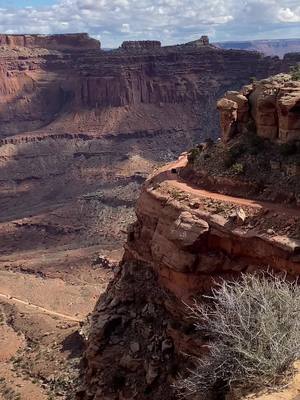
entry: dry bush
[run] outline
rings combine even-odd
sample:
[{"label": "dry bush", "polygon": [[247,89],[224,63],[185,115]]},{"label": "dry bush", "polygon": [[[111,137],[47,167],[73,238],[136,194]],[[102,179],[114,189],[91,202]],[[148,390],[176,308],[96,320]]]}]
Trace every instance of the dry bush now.
[{"label": "dry bush", "polygon": [[178,392],[184,396],[207,393],[208,391],[220,389],[224,392],[230,388],[238,388],[243,391],[266,388],[272,388],[283,383],[292,372],[294,361],[300,358],[300,289],[296,282],[287,282],[284,276],[274,276],[270,274],[244,274],[239,281],[223,282],[216,286],[209,298],[209,305],[195,301],[194,305],[189,308],[197,329],[209,337],[209,353],[207,357],[196,360],[194,369],[190,370],[188,376],[180,379],[177,385]]}]

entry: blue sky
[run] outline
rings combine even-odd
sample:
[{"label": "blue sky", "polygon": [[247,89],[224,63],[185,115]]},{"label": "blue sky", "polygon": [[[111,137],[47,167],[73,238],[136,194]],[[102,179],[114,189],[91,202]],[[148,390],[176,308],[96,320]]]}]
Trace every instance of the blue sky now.
[{"label": "blue sky", "polygon": [[300,37],[300,0],[8,0],[0,0],[0,32],[7,33],[44,33],[87,32],[91,35],[101,40],[103,47],[116,47],[124,40],[151,39],[161,40],[165,44],[171,44],[195,40],[203,34],[209,35],[212,41],[284,38]]},{"label": "blue sky", "polygon": [[54,4],[54,1],[52,0],[30,0],[32,1],[24,0],[10,0],[9,2],[6,0],[0,0],[0,7],[7,8],[7,6],[15,8],[21,8],[31,6],[38,7],[42,7],[42,6]]}]

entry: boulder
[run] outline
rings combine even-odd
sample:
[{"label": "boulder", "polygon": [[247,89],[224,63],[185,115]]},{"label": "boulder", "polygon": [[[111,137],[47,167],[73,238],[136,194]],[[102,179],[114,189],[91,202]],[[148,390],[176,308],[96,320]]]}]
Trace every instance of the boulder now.
[{"label": "boulder", "polygon": [[220,121],[222,133],[222,140],[226,143],[233,137],[236,132],[237,128],[238,104],[234,101],[230,100],[226,98],[223,98],[217,102],[217,107],[220,112]]}]

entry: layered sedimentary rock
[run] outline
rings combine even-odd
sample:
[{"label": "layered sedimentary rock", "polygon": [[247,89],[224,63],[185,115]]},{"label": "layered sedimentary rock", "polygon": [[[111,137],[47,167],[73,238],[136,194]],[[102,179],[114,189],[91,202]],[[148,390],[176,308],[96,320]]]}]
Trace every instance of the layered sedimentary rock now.
[{"label": "layered sedimentary rock", "polygon": [[98,40],[91,38],[85,33],[77,33],[73,34],[64,34],[48,35],[30,34],[26,35],[11,34],[0,34],[0,46],[6,45],[11,48],[15,47],[38,48],[45,48],[51,50],[81,50],[85,51],[90,50],[96,50],[100,49],[100,43]]},{"label": "layered sedimentary rock", "polygon": [[218,102],[218,106],[221,116],[222,137],[225,142],[229,141],[235,135],[244,134],[255,128],[258,136],[276,141],[285,142],[300,140],[299,109],[300,111],[300,82],[292,79],[291,75],[280,74],[271,78],[256,82],[243,88],[240,92],[227,92],[225,96]]},{"label": "layered sedimentary rock", "polygon": [[[104,296],[99,301],[93,314],[90,335],[85,357],[84,380],[78,399],[118,399],[134,395],[143,400],[150,391],[153,399],[159,399],[164,391],[164,399],[175,399],[172,383],[176,382],[179,373],[184,373],[189,363],[180,353],[199,354],[206,352],[206,342],[204,337],[196,336],[184,305],[195,298],[207,293],[219,278],[228,279],[236,277],[241,273],[272,269],[283,272],[295,277],[300,274],[300,212],[298,208],[280,207],[273,203],[255,202],[202,190],[179,178],[177,172],[186,165],[186,154],[178,162],[171,164],[157,172],[146,182],[136,208],[137,221],[129,230],[123,261],[120,271]],[[119,377],[122,382],[116,386],[113,382]],[[288,227],[291,236],[285,234]],[[163,345],[168,342],[167,351]],[[146,310],[152,310],[150,316]]]},{"label": "layered sedimentary rock", "polygon": [[122,49],[127,50],[135,51],[146,50],[150,50],[159,49],[161,46],[161,42],[159,41],[152,41],[148,40],[146,41],[124,41],[121,46]]},{"label": "layered sedimentary rock", "polygon": [[[215,167],[226,168],[220,160],[226,153],[226,143],[206,141],[189,153],[183,153],[179,160],[156,171],[145,183],[136,207],[137,221],[129,227],[124,257],[119,270],[104,296],[100,298],[91,319],[91,327],[83,364],[82,385],[78,393],[78,399],[90,400],[135,398],[146,399],[150,394],[152,399],[175,399],[174,384],[180,374],[185,374],[191,360],[183,354],[200,356],[208,352],[208,344],[206,335],[196,334],[186,306],[196,299],[203,301],[202,294],[209,294],[214,285],[222,279],[237,279],[243,273],[272,270],[276,273],[284,273],[292,279],[300,275],[300,210],[295,201],[300,192],[296,181],[289,180],[294,191],[290,204],[275,199],[270,195],[282,181],[274,180],[270,186],[268,200],[257,199],[258,194],[251,199],[247,198],[247,192],[253,183],[247,176],[242,180],[238,173],[229,178],[217,176],[218,180],[213,182]],[[278,91],[288,88],[297,91],[297,83],[283,82],[284,76],[276,77],[243,88],[241,92],[229,91],[218,104],[225,142],[232,138],[233,133],[243,138],[252,126],[248,122],[255,117],[252,104],[257,104],[257,98],[249,105],[252,94],[259,88],[268,88],[268,95],[272,94],[271,85],[277,90],[276,81],[281,81]],[[271,136],[272,152],[260,152],[258,148],[252,157],[262,159],[264,168],[279,149]],[[225,399],[225,391],[219,393],[217,387],[209,399]],[[262,187],[267,177],[257,168],[256,172]],[[287,132],[293,131],[300,119],[297,113],[293,125],[288,125]],[[295,98],[289,91],[283,91],[282,97]],[[246,159],[253,149],[243,149]],[[202,179],[197,179],[197,173],[201,174],[201,165],[204,170]],[[207,164],[211,169],[211,177],[204,169]],[[204,186],[205,179],[214,183]],[[235,191],[245,193],[238,196]],[[258,91],[258,98],[263,95]]]},{"label": "layered sedimentary rock", "polygon": [[[130,51],[119,50],[104,52],[90,49],[89,41],[83,46],[71,36],[53,36],[45,39],[44,49],[25,47],[15,49],[4,45],[1,51],[0,86],[1,117],[0,124],[2,137],[47,126],[43,131],[48,131],[52,128],[57,131],[90,131],[88,120],[97,119],[97,134],[114,131],[132,131],[137,124],[149,130],[166,124],[178,129],[198,130],[198,134],[218,136],[217,119],[213,102],[227,90],[236,89],[249,81],[249,77],[254,75],[260,78],[286,70],[297,60],[288,61],[263,57],[259,55],[241,51],[224,51],[208,45],[159,47],[159,45],[143,48],[135,43]],[[68,44],[70,41],[72,49],[59,52],[55,43]],[[72,41],[80,49],[87,48],[87,50],[74,53]],[[103,127],[103,121],[111,121],[110,126]],[[160,114],[164,115],[163,121],[159,122]],[[54,44],[52,49],[48,42]],[[89,115],[92,110],[93,118]]]}]

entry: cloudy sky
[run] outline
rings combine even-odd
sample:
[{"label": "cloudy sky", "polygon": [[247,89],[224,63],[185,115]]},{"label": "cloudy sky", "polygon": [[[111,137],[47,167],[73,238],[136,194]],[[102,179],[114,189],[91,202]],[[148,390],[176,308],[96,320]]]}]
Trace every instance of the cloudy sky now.
[{"label": "cloudy sky", "polygon": [[212,41],[216,41],[300,37],[300,0],[149,0],[0,0],[0,32],[7,33],[42,33],[87,32],[91,35],[101,40],[103,47],[117,47],[123,40],[148,39],[159,39],[165,44],[179,43],[196,39],[203,34],[208,34]]}]

